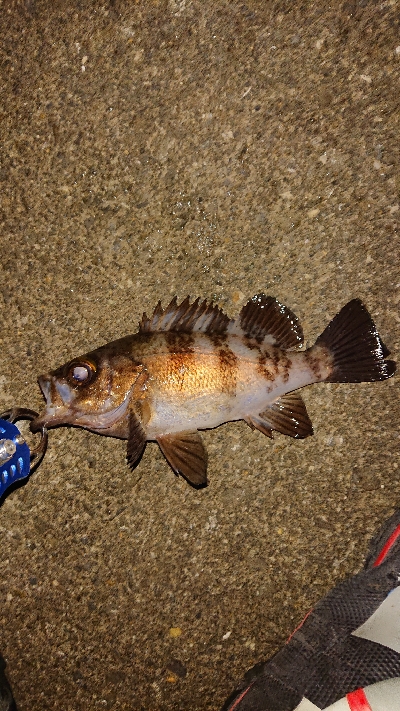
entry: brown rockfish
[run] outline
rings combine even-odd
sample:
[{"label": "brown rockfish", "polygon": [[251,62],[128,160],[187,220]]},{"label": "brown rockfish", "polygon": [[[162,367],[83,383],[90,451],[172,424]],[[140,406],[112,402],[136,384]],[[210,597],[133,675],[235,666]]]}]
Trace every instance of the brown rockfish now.
[{"label": "brown rockfish", "polygon": [[312,347],[304,351],[294,350],[303,344],[302,329],[294,313],[272,297],[260,293],[248,301],[235,320],[229,319],[218,306],[197,299],[191,304],[188,296],[180,305],[175,297],[164,310],[159,302],[151,318],[143,314],[138,333],[124,337],[70,361],[56,370],[40,377],[38,381],[46,401],[46,409],[32,424],[33,430],[67,424],[82,427],[100,434],[127,439],[127,459],[132,468],[138,461],[148,440],[156,440],[172,469],[197,487],[206,483],[207,455],[199,430],[213,428],[225,422],[243,419],[252,427],[271,438],[273,430],[298,438],[305,438],[313,433],[312,425],[298,389],[317,382],[356,382],[379,381],[391,377],[395,371],[395,362],[385,359],[389,353],[383,344],[369,313],[359,299],[350,301],[331,322]]}]

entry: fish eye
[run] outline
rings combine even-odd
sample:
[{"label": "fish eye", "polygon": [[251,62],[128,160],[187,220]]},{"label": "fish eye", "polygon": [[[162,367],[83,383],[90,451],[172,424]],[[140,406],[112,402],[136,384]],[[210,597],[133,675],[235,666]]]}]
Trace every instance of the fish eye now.
[{"label": "fish eye", "polygon": [[95,373],[95,369],[93,365],[87,362],[76,362],[69,365],[67,377],[74,385],[81,385],[88,384],[92,379]]}]

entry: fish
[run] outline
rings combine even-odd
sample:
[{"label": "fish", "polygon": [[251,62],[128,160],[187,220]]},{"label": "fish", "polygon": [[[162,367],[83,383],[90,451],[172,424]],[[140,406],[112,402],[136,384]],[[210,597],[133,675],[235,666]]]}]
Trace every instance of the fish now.
[{"label": "fish", "polygon": [[299,389],[320,382],[358,383],[384,380],[393,376],[396,366],[394,361],[386,359],[389,354],[366,307],[359,299],[353,299],[342,308],[311,347],[303,350],[303,330],[296,315],[276,298],[260,293],[249,299],[235,319],[229,318],[218,305],[197,298],[192,303],[189,296],[179,303],[175,296],[165,309],[158,303],[151,317],[143,314],[137,333],[117,339],[70,361],[53,371],[39,377],[38,382],[46,402],[46,408],[31,424],[32,431],[64,425],[81,427],[96,433],[127,440],[127,462],[132,469],[138,464],[148,441],[156,441],[172,469],[196,488],[207,485],[207,452],[199,430],[211,429],[229,421],[243,420],[252,428],[272,439],[274,431],[299,439],[313,435],[313,427]]}]

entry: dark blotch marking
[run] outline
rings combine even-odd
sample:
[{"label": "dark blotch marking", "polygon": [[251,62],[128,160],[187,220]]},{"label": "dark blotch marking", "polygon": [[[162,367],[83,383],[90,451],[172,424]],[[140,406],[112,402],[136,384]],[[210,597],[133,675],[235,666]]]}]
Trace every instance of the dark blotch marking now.
[{"label": "dark blotch marking", "polygon": [[[265,335],[259,335],[253,336],[252,337],[251,332],[246,332],[244,335],[244,337],[250,341],[256,341],[256,343],[260,346],[263,341],[265,337]],[[254,345],[253,343],[253,347],[257,347]]]},{"label": "dark blotch marking", "polygon": [[271,351],[260,351],[260,355],[258,356],[257,371],[264,379],[270,382],[274,381],[278,374],[278,367],[279,359],[278,355],[275,351],[271,349]]},{"label": "dark blotch marking", "polygon": [[211,334],[207,334],[215,349],[217,350],[222,348],[229,349],[230,351],[229,347],[226,342],[226,338],[224,334],[216,333],[209,333]]},{"label": "dark blotch marking", "polygon": [[260,351],[260,355],[258,357],[257,372],[265,379],[270,382],[272,382],[276,379],[281,376],[285,384],[288,381],[290,376],[290,370],[292,366],[292,361],[285,353],[285,352],[275,348],[271,348],[270,350],[263,352]]},{"label": "dark blotch marking", "polygon": [[290,375],[290,370],[292,366],[292,362],[290,358],[285,354],[282,354],[282,356],[280,360],[280,368],[282,372],[282,376],[283,380],[284,383],[288,382]]},{"label": "dark blotch marking", "polygon": [[244,342],[246,346],[249,350],[257,350],[262,355],[263,351],[258,343],[255,342],[255,339],[251,338],[250,338],[246,337],[244,337]]},{"label": "dark blotch marking", "polygon": [[238,359],[234,352],[229,347],[226,343],[218,349],[219,366],[221,375],[221,387],[222,391],[230,394],[236,396]]},{"label": "dark blotch marking", "polygon": [[218,333],[207,334],[214,348],[219,360],[219,365],[221,388],[222,392],[236,396],[237,379],[238,359],[234,352],[231,350],[224,334]]},{"label": "dark blotch marking", "polygon": [[270,363],[270,359],[264,354],[260,353],[257,360],[257,371],[265,380],[271,381],[275,379],[275,376],[270,368],[268,368],[268,363]]},{"label": "dark blotch marking", "polygon": [[312,372],[317,382],[322,379],[321,369],[321,365],[322,365],[320,356],[315,355],[312,350],[308,350],[304,352],[304,357],[308,366]]},{"label": "dark blotch marking", "polygon": [[179,353],[184,354],[190,354],[195,352],[195,339],[193,334],[187,333],[182,333],[170,331],[166,331],[163,335],[164,335],[165,339],[168,349],[171,354],[175,354]]}]

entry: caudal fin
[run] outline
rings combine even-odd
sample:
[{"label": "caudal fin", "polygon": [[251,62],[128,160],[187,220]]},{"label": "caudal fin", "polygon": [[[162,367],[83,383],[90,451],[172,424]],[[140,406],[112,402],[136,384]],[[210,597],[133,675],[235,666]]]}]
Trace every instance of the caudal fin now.
[{"label": "caudal fin", "polygon": [[386,361],[389,351],[382,342],[370,314],[360,300],[354,299],[345,305],[333,319],[316,341],[316,345],[325,345],[333,356],[333,371],[326,381],[333,382],[360,382],[381,381],[393,376],[396,369],[396,363],[390,360]]}]

